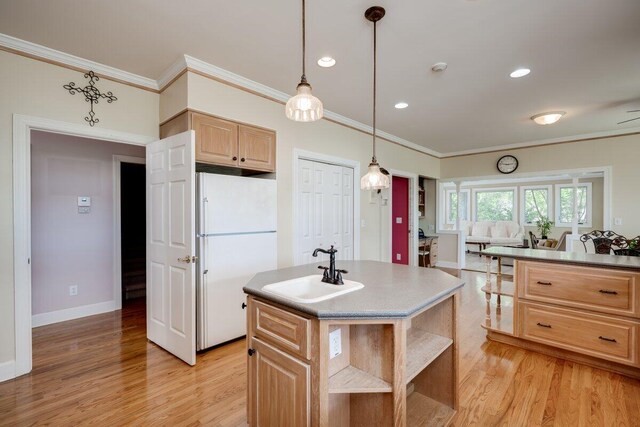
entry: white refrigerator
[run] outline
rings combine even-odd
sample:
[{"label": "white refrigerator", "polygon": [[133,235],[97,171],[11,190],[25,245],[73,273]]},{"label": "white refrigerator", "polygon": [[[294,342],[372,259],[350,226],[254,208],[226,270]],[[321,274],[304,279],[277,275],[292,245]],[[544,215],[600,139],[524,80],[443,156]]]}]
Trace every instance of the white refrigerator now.
[{"label": "white refrigerator", "polygon": [[197,330],[197,349],[202,350],[239,337],[246,335],[246,324],[245,295],[242,288],[257,272],[277,269],[277,197],[275,180],[204,173],[197,173],[198,225]]}]

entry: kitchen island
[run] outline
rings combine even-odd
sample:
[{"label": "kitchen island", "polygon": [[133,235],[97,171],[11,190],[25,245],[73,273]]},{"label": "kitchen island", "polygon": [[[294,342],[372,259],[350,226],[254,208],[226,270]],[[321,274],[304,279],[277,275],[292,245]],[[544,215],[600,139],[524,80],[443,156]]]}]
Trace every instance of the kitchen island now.
[{"label": "kitchen island", "polygon": [[489,267],[493,258],[510,258],[515,260],[513,281],[508,280],[501,274],[493,276],[487,268],[486,285],[482,288],[486,296],[486,317],[482,326],[487,330],[487,338],[569,360],[612,371],[640,379],[640,258],[624,256],[496,247],[482,251]]},{"label": "kitchen island", "polygon": [[318,274],[318,264],[313,264],[259,273],[243,288],[248,295],[247,319],[248,371],[248,421],[250,426],[356,426],[361,425],[394,426],[446,425],[454,415],[458,404],[458,360],[456,336],[458,291],[464,285],[463,281],[439,270],[370,261],[338,261],[339,267],[348,270],[345,279],[364,283],[364,288],[315,303],[297,302],[264,290],[266,285]]}]

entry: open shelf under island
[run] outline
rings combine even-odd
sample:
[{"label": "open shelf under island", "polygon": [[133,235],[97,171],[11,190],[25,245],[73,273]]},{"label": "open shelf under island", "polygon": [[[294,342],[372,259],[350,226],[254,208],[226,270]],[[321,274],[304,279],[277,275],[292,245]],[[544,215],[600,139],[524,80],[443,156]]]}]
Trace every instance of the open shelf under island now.
[{"label": "open shelf under island", "polygon": [[317,265],[307,265],[258,274],[244,289],[248,294],[248,425],[343,426],[373,425],[380,426],[440,426],[448,424],[456,412],[458,404],[458,354],[456,337],[458,293],[464,282],[439,270],[368,261],[340,261],[340,267],[349,270],[349,279],[365,283],[363,289],[320,302],[307,304],[295,302],[261,290],[264,285],[317,273]]},{"label": "open shelf under island", "polygon": [[485,285],[482,289],[485,293],[487,302],[486,317],[482,326],[487,330],[487,338],[573,361],[620,373],[635,378],[640,378],[640,258],[627,256],[592,254],[498,247],[492,247],[482,252],[489,263],[492,258],[509,258],[514,259],[513,282],[507,281],[501,274],[493,275],[488,271]]}]

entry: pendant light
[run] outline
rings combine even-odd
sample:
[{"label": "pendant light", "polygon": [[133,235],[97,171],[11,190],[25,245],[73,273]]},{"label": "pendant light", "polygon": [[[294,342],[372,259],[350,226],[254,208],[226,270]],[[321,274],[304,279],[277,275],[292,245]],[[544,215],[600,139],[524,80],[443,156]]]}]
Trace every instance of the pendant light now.
[{"label": "pendant light", "polygon": [[368,171],[361,179],[361,190],[379,190],[389,188],[390,184],[389,177],[382,172],[376,158],[376,70],[377,60],[376,53],[377,43],[376,24],[385,14],[385,9],[376,5],[366,10],[365,15],[366,19],[374,23],[374,39],[373,94],[373,153],[371,163],[369,164]]},{"label": "pendant light", "polygon": [[306,33],[305,16],[305,0],[302,0],[302,74],[300,83],[297,86],[297,94],[289,99],[285,108],[286,117],[294,121],[305,122],[310,122],[318,120],[323,117],[323,103],[311,93],[312,89],[306,78],[305,72],[306,52],[305,47],[306,41],[305,37]]}]

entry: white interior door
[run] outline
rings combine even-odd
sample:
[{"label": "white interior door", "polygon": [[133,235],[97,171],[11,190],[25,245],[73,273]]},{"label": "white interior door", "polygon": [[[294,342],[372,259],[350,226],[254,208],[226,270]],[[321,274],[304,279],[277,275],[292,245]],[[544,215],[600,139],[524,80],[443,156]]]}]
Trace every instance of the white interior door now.
[{"label": "white interior door", "polygon": [[195,364],[196,339],[195,282],[195,176],[194,131],[188,131],[147,145],[146,152],[147,176],[147,335],[148,339],[191,365]]},{"label": "white interior door", "polygon": [[329,259],[327,255],[319,254],[318,258],[313,259],[312,254],[315,248],[329,249],[332,244],[338,251],[337,258],[345,260],[353,258],[353,169],[341,166],[307,160],[300,160],[298,168],[298,216],[298,244],[299,252],[297,258],[299,264],[305,264]]}]

